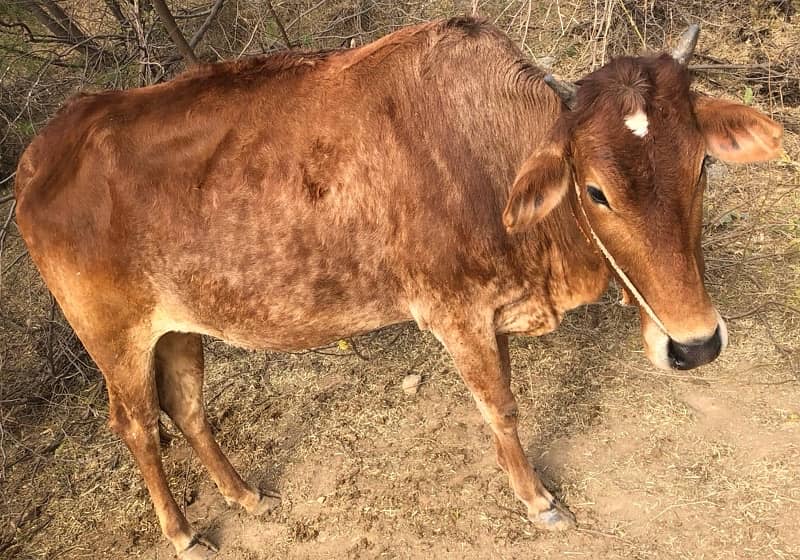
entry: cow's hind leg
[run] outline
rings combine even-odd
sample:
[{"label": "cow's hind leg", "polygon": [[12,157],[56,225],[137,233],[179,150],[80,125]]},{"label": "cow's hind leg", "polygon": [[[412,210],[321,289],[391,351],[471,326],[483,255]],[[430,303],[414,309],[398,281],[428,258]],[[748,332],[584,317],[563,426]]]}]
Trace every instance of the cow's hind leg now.
[{"label": "cow's hind leg", "polygon": [[499,465],[507,472],[511,486],[518,498],[528,507],[528,518],[539,527],[552,530],[565,529],[574,525],[574,516],[552,496],[539,479],[525,456],[517,432],[517,405],[510,387],[510,367],[507,336],[495,336],[488,325],[482,334],[475,332],[474,324],[461,327],[452,326],[436,332],[452,356],[458,370],[477,403],[482,414],[492,431]]},{"label": "cow's hind leg", "polygon": [[[109,395],[109,416],[111,428],[121,437],[135,458],[149,492],[164,535],[170,540],[182,560],[204,560],[212,557],[216,551],[214,547],[194,533],[175,501],[170,491],[161,460],[158,421],[159,412],[152,361],[152,350],[139,348],[125,343],[122,350],[113,354],[113,359],[105,359],[105,352],[95,352],[91,353],[106,377]],[[88,343],[87,348],[91,350],[92,345]]]},{"label": "cow's hind leg", "polygon": [[202,390],[204,367],[202,342],[200,335],[171,332],[161,337],[156,346],[156,374],[159,404],[175,423],[190,443],[228,503],[238,503],[252,514],[260,514],[274,507],[279,501],[275,495],[262,495],[242,479],[228,460],[214,438],[205,413]]}]

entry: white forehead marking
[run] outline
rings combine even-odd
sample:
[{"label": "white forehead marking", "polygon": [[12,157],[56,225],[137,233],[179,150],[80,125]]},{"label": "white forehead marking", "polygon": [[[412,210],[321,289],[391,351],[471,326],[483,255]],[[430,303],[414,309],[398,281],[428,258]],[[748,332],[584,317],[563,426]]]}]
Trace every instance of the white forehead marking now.
[{"label": "white forehead marking", "polygon": [[641,138],[645,136],[648,132],[648,126],[649,124],[647,116],[642,110],[637,111],[637,112],[627,116],[624,120],[625,125],[633,132],[633,134]]}]

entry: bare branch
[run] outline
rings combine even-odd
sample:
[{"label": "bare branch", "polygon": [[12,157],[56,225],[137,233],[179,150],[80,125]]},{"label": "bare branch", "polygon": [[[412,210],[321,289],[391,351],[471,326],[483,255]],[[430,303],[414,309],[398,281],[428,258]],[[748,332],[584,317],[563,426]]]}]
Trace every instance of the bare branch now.
[{"label": "bare branch", "polygon": [[151,0],[151,3],[155,9],[168,32],[172,40],[182,57],[191,65],[195,65],[199,62],[192,48],[187,42],[184,36],[178,27],[171,13],[163,0]]},{"label": "bare branch", "polygon": [[210,27],[223,5],[225,0],[217,0],[211,9],[210,13],[195,34],[190,38],[189,45],[193,48],[195,48]]},{"label": "bare branch", "polygon": [[[16,207],[16,200],[11,205],[8,212],[7,216],[4,222],[0,228],[0,257],[2,257],[5,243],[5,239],[7,235],[8,230],[13,218]],[[2,294],[3,283],[3,279],[2,279],[4,272],[0,270],[0,294]]]},{"label": "bare branch", "polygon": [[[10,180],[15,176],[16,176],[16,171],[15,171],[8,176],[1,180],[0,181],[0,185],[4,184]],[[6,197],[2,199],[0,199],[0,203],[4,202],[9,199]],[[13,194],[12,197],[13,199]]]},{"label": "bare branch", "polygon": [[740,73],[745,73],[742,79],[750,81],[785,80],[793,81],[800,80],[800,75],[793,75],[779,64],[733,64],[721,63],[719,64],[704,64],[690,65],[689,69],[693,71],[702,72],[728,72],[733,74]]},{"label": "bare branch", "polygon": [[0,27],[12,28],[17,27],[21,28],[30,41],[33,41],[35,36],[31,29],[23,22],[6,22],[0,19]]}]

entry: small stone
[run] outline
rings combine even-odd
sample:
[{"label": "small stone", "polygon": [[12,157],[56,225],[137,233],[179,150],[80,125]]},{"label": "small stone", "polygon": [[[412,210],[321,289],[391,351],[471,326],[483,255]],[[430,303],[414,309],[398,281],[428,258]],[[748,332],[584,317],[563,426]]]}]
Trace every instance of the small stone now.
[{"label": "small stone", "polygon": [[409,395],[414,395],[418,392],[422,377],[417,374],[409,374],[403,379],[402,384],[402,388],[405,393]]},{"label": "small stone", "polygon": [[550,70],[552,69],[555,63],[555,58],[551,56],[545,56],[541,57],[535,57],[535,63],[539,66],[545,69]]},{"label": "small stone", "polygon": [[326,498],[325,496],[321,496],[317,498],[317,502],[320,504],[324,504],[325,500],[326,502]]}]

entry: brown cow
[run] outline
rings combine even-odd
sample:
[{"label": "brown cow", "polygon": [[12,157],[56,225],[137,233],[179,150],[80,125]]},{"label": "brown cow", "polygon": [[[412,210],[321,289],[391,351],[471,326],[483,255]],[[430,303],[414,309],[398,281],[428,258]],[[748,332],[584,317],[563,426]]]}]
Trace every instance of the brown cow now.
[{"label": "brown cow", "polygon": [[616,59],[572,86],[543,76],[499,30],[469,18],[412,26],[359,49],[321,53],[287,53],[207,66],[159,86],[80,96],[69,103],[34,141],[20,160],[17,178],[18,222],[36,265],[107,381],[111,426],[124,439],[140,466],[162,528],[182,558],[209,558],[214,548],[195,534],[170,494],[159,454],[158,417],[162,408],[182,430],[226,499],[258,515],[271,501],[240,478],[210,432],[202,402],[203,357],[201,333],[245,347],[284,350],[307,348],[411,318],[444,343],[493,432],[498,462],[532,521],[545,528],[567,528],[574,518],[544,487],[526,459],[517,434],[517,407],[509,386],[508,334],[543,334],[556,328],[564,312],[599,297],[615,274],[640,308],[647,356],[659,367],[686,369],[714,360],[726,343],[725,326],[705,291],[700,237],[705,154],[733,162],[765,161],[780,153],[781,126],[751,108],[691,93],[687,62],[697,34],[691,28],[674,55]]}]

